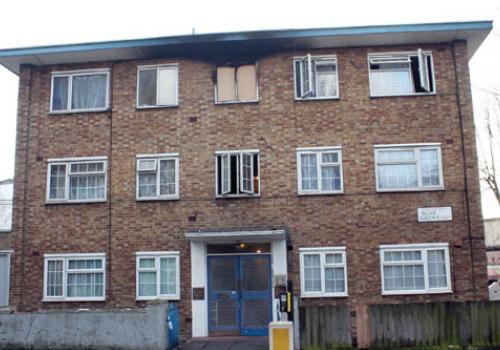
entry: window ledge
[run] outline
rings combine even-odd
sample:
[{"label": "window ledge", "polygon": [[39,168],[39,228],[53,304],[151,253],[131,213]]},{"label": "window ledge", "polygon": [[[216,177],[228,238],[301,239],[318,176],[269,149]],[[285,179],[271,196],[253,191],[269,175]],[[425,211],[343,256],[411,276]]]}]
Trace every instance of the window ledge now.
[{"label": "window ledge", "polygon": [[377,98],[396,97],[410,97],[429,96],[435,96],[437,95],[436,92],[432,92],[434,93],[422,93],[404,94],[385,95],[374,95],[370,94],[370,98],[379,99]]},{"label": "window ledge", "polygon": [[453,293],[452,289],[437,289],[435,290],[420,290],[400,291],[390,291],[382,292],[382,295],[385,296],[406,295],[412,295],[433,294],[448,294]]},{"label": "window ledge", "polygon": [[180,199],[180,196],[174,196],[170,197],[166,197],[164,198],[160,197],[142,198],[137,198],[136,196],[136,201],[138,202],[142,202],[161,201],[176,201]]},{"label": "window ledge", "polygon": [[257,100],[250,100],[246,101],[223,101],[225,102],[216,101],[214,102],[216,106],[217,105],[225,105],[242,104],[257,104],[261,101]]},{"label": "window ledge", "polygon": [[394,193],[403,192],[401,193],[410,192],[428,192],[439,191],[443,191],[446,189],[443,187],[435,187],[433,188],[426,188],[406,189],[377,189],[376,192],[379,193]]},{"label": "window ledge", "polygon": [[305,293],[301,293],[300,297],[303,298],[347,298],[349,293]]},{"label": "window ledge", "polygon": [[298,196],[307,196],[326,195],[340,195],[344,194],[344,191],[310,191],[312,192],[304,191],[298,191]]},{"label": "window ledge", "polygon": [[97,109],[72,110],[56,111],[50,111],[49,114],[51,116],[61,116],[68,115],[81,114],[102,113],[109,112],[112,110],[108,107],[105,108]]},{"label": "window ledge", "polygon": [[78,201],[58,200],[46,200],[45,203],[47,205],[66,204],[84,204],[99,203],[103,203],[107,201],[106,199],[100,199],[98,200],[84,200]]},{"label": "window ledge", "polygon": [[336,96],[334,97],[323,97],[305,98],[301,98],[295,97],[294,100],[297,101],[317,101],[334,100],[340,100],[340,96]]},{"label": "window ledge", "polygon": [[106,297],[98,298],[85,298],[81,297],[83,298],[44,298],[43,297],[42,302],[46,303],[53,302],[101,302],[106,301]]},{"label": "window ledge", "polygon": [[177,104],[169,105],[148,106],[136,106],[136,110],[139,111],[143,111],[161,109],[167,109],[178,108],[179,106],[178,102]]}]

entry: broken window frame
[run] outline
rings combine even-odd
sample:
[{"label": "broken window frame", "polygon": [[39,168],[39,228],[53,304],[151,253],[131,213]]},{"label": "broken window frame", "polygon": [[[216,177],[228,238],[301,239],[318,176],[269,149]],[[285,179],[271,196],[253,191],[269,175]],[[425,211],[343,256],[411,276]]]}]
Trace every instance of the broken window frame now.
[{"label": "broken window frame", "polygon": [[[420,48],[415,51],[403,52],[369,53],[367,61],[369,76],[370,97],[382,97],[405,96],[436,95],[436,87],[435,72],[432,51],[421,50]],[[411,93],[384,93],[378,94],[374,93],[372,73],[371,65],[374,60],[378,60],[385,61],[385,63],[400,62],[402,58],[407,58],[409,65],[409,72],[411,87]],[[420,87],[425,90],[430,90],[432,91],[418,92],[415,91],[415,82],[411,66],[411,58],[413,57],[417,58],[419,65],[419,75]],[[427,71],[427,78],[422,85],[421,71],[420,66],[423,56],[426,60],[425,70]],[[431,80],[428,79],[430,75]]]},{"label": "broken window frame", "polygon": [[[308,54],[306,56],[294,57],[292,63],[294,79],[294,96],[295,100],[320,100],[339,99],[339,70],[337,56],[335,55],[320,55],[316,56]],[[318,81],[317,79],[316,62],[327,62],[332,61],[335,65],[336,87],[336,94],[331,96],[315,96],[317,89]],[[309,71],[309,82],[312,88],[306,93],[302,93],[303,85],[303,65],[305,61],[309,66],[308,73]],[[300,63],[299,75],[298,75],[296,64]],[[300,95],[296,85],[300,84]],[[297,80],[300,79],[300,83]]]},{"label": "broken window frame", "polygon": [[[253,149],[249,150],[219,151],[215,151],[215,166],[216,170],[215,175],[215,194],[216,198],[227,198],[256,197],[260,196],[260,186],[261,182],[260,167],[260,153],[258,149]],[[252,175],[250,183],[250,188],[244,190],[244,180],[242,175],[244,170],[242,159],[246,156],[251,156],[252,162],[251,160],[250,170]],[[232,183],[232,178],[231,161],[231,156],[238,156],[238,162],[236,168],[237,174],[234,183],[237,186],[235,190]],[[227,189],[224,186],[223,160],[227,158],[228,170],[226,173],[229,180]],[[255,157],[257,157],[257,184],[254,183],[255,171],[254,165],[255,163]],[[219,157],[220,159],[220,172],[219,169]]]},{"label": "broken window frame", "polygon": [[[214,98],[215,104],[226,104],[249,103],[254,103],[259,102],[259,84],[258,63],[256,62],[252,63],[243,63],[235,66],[229,65],[220,65],[216,66],[216,77],[217,75],[217,69],[225,67],[234,67],[234,78],[235,98],[234,100],[220,101],[218,95],[218,83],[216,78],[214,85]],[[240,100],[238,92],[238,83],[237,78],[238,72],[238,68],[242,66],[246,66],[251,65],[255,66],[255,71],[256,93],[256,98],[248,100]]]}]

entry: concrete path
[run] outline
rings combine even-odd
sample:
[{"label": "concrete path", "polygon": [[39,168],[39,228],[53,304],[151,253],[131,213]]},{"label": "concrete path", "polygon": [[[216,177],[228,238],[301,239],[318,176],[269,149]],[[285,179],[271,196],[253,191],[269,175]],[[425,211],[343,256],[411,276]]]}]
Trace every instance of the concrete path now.
[{"label": "concrete path", "polygon": [[180,346],[180,349],[185,350],[269,350],[269,342],[268,337],[208,337],[206,338],[195,338]]}]

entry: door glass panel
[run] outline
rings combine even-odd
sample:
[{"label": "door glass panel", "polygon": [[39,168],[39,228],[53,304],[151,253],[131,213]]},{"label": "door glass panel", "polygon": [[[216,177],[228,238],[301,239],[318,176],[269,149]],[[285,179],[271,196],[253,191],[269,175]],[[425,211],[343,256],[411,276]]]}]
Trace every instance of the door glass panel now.
[{"label": "door glass panel", "polygon": [[269,307],[270,307],[268,299],[251,299],[247,300],[242,300],[242,328],[259,328],[266,327],[270,321],[270,312]]},{"label": "door glass panel", "polygon": [[258,257],[260,256],[254,256],[250,257],[243,257],[242,264],[242,283],[243,291],[266,291],[269,287],[269,268],[268,257],[266,256]]},{"label": "door glass panel", "polygon": [[227,291],[236,291],[236,265],[231,257],[215,257],[210,259],[210,271],[211,287],[212,291],[216,292]]}]

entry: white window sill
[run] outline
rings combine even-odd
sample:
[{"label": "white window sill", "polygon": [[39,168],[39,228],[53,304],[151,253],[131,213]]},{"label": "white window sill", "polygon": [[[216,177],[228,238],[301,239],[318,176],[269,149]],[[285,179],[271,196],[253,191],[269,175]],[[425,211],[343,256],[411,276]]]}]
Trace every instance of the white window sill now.
[{"label": "white window sill", "polygon": [[299,189],[298,194],[299,196],[318,195],[339,195],[344,194],[344,193],[343,189],[342,191],[300,191]]},{"label": "white window sill", "polygon": [[176,301],[180,300],[180,296],[176,295],[163,295],[161,296],[140,297],[136,297],[136,301],[143,301],[162,300],[169,300]]},{"label": "white window sill", "polygon": [[94,200],[46,200],[45,204],[51,205],[52,204],[77,204],[96,203],[101,203],[106,202],[106,199],[98,199]]},{"label": "white window sill", "polygon": [[218,199],[229,199],[234,198],[232,199],[243,198],[259,198],[260,196],[260,194],[256,194],[252,195],[248,194],[232,194],[228,195],[216,195],[215,198]]},{"label": "white window sill", "polygon": [[409,93],[401,94],[396,94],[378,95],[374,95],[370,93],[370,97],[372,98],[389,97],[406,97],[425,96],[435,96],[436,94],[436,92],[431,92],[433,93],[413,93],[407,94]]},{"label": "white window sill", "polygon": [[43,297],[42,302],[99,302],[106,301],[106,297],[92,298],[86,298],[82,297],[80,298],[44,298]]},{"label": "white window sill", "polygon": [[71,114],[86,113],[102,112],[106,112],[111,110],[110,109],[109,107],[104,107],[106,108],[91,109],[87,109],[69,110],[64,110],[50,111],[49,114],[50,115]]},{"label": "white window sill", "polygon": [[438,191],[443,191],[445,190],[444,186],[439,186],[441,187],[431,187],[425,188],[427,187],[417,188],[397,188],[391,189],[393,188],[383,189],[377,189],[376,191],[381,193],[388,192],[419,192]]},{"label": "white window sill", "polygon": [[453,292],[450,287],[446,289],[439,289],[419,290],[415,290],[395,291],[383,291],[382,294],[383,296],[400,295],[411,295],[432,294],[446,294],[453,293]]},{"label": "white window sill", "polygon": [[348,297],[348,293],[301,293],[300,297],[303,298],[336,298],[334,297],[343,298]]},{"label": "white window sill", "polygon": [[164,105],[146,106],[136,106],[136,109],[139,110],[157,109],[166,108],[174,108],[179,106],[179,104],[177,103],[175,104],[168,105]]},{"label": "white window sill", "polygon": [[294,100],[297,101],[313,101],[330,100],[340,100],[340,96],[331,96],[326,97],[317,97],[305,98],[295,97]]},{"label": "white window sill", "polygon": [[221,105],[238,104],[255,104],[259,103],[259,102],[258,98],[257,100],[253,100],[237,101],[215,101],[215,104],[217,105]]},{"label": "white window sill", "polygon": [[136,197],[136,201],[140,202],[151,201],[172,201],[179,200],[180,198],[180,196],[172,196],[170,197],[139,197],[141,198]]}]

